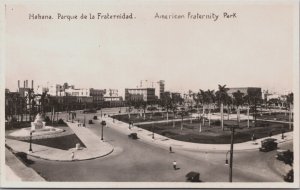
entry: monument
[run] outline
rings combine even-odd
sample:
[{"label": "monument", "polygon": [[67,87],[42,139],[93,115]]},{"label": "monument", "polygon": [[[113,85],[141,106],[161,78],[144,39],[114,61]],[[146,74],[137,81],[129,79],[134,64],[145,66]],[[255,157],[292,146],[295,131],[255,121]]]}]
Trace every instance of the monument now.
[{"label": "monument", "polygon": [[31,127],[28,127],[17,130],[9,134],[9,136],[13,136],[19,138],[27,138],[31,136],[35,138],[38,136],[38,138],[42,139],[43,138],[48,138],[55,134],[60,133],[64,131],[63,129],[51,126],[46,126],[45,118],[43,114],[39,113],[38,113],[35,118],[34,122],[31,122]]},{"label": "monument", "polygon": [[34,131],[42,129],[44,129],[46,124],[44,116],[42,114],[38,113],[35,118],[34,122],[31,122],[31,130]]}]

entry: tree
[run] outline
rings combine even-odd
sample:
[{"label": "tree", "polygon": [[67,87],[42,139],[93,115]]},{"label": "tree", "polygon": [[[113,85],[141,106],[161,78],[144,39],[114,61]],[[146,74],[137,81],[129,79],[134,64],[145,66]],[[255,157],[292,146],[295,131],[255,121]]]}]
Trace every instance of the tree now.
[{"label": "tree", "polygon": [[205,117],[205,106],[206,108],[209,103],[209,98],[207,93],[205,93],[207,92],[200,89],[200,100],[202,103],[202,115],[201,119],[202,117],[203,127],[205,123],[204,115]]},{"label": "tree", "polygon": [[293,93],[289,93],[287,96],[286,100],[288,108],[289,108],[289,129],[292,129],[292,125],[293,115],[292,111],[293,107]]},{"label": "tree", "polygon": [[216,93],[216,98],[218,102],[218,105],[220,105],[220,109],[221,121],[221,125],[223,131],[224,129],[224,121],[223,106],[226,100],[227,95],[228,97],[227,91],[230,89],[226,88],[226,85],[218,85],[218,91]]},{"label": "tree", "polygon": [[190,102],[189,100],[190,104],[189,106],[190,112],[192,110],[193,106],[193,100],[194,94],[192,90],[189,90],[188,93],[188,97],[190,98]]},{"label": "tree", "polygon": [[208,100],[209,107],[208,105],[209,109],[209,115],[208,117],[209,121],[209,125],[210,127],[211,113],[211,107],[215,102],[216,98],[214,92],[214,90],[209,90],[209,88],[206,92]]},{"label": "tree", "polygon": [[230,107],[233,103],[233,101],[232,97],[227,94],[225,98],[225,100],[227,107],[227,118],[228,116],[227,120],[231,119],[230,118]]},{"label": "tree", "polygon": [[237,113],[237,117],[238,127],[240,123],[240,106],[244,104],[243,103],[244,98],[243,100],[244,93],[241,93],[238,89],[238,91],[233,93],[234,100],[233,101],[235,106],[236,106]]},{"label": "tree", "polygon": [[250,103],[250,106],[251,104],[254,120],[254,125],[256,128],[257,111],[257,107],[258,103],[260,103],[262,101],[261,94],[260,90],[254,90],[248,89],[248,96],[247,94],[248,103]]},{"label": "tree", "polygon": [[163,94],[162,99],[162,108],[163,106],[166,110],[167,114],[167,124],[168,122],[168,115],[169,117],[168,113],[169,111],[172,107],[172,100],[169,94]]}]

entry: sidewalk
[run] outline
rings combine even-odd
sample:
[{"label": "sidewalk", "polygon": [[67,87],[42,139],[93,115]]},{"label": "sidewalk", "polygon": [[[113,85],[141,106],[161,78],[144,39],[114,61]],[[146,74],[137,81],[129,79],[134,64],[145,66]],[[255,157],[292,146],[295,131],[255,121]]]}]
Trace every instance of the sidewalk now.
[{"label": "sidewalk", "polygon": [[27,181],[44,181],[46,180],[39,175],[31,168],[28,167],[17,158],[16,157],[13,153],[6,148],[5,149],[5,177],[8,182]]},{"label": "sidewalk", "polygon": [[[176,149],[180,149],[200,151],[228,151],[230,148],[230,144],[203,144],[195,143],[180,141],[172,139],[166,137],[155,133],[154,137],[156,138],[152,139],[152,132],[139,128],[135,126],[129,129],[129,124],[117,120],[116,119],[114,123],[112,118],[103,118],[109,126],[114,128],[127,135],[131,133],[137,133],[140,140],[144,141],[161,146],[165,148],[169,148],[171,146]],[[266,138],[258,139],[255,141],[250,141],[242,143],[234,143],[234,151],[240,151],[258,149],[261,145],[261,141],[270,137],[264,137]],[[293,139],[293,132],[287,132],[284,139],[281,139],[281,134],[275,135],[271,137],[276,139],[279,144]]]},{"label": "sidewalk", "polygon": [[[50,147],[36,144],[33,143],[32,146],[33,152],[28,152],[29,147],[29,143],[21,141],[9,139],[6,139],[6,144],[16,152],[24,152],[31,156],[43,159],[55,161],[75,161],[92,159],[105,156],[113,152],[114,147],[108,143],[101,141],[100,138],[93,133],[87,128],[83,127],[79,127],[77,122],[72,123],[66,122],[68,125],[86,146],[86,148],[81,148],[77,150],[74,144],[74,148],[68,150],[64,150]],[[72,152],[74,152],[74,156],[72,159]]]}]

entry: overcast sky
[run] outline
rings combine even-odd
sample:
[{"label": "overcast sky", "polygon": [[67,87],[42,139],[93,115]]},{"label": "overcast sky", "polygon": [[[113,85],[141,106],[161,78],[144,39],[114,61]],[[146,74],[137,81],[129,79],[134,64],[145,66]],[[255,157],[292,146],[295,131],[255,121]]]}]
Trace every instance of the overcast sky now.
[{"label": "overcast sky", "polygon": [[[6,10],[6,39],[5,60],[6,88],[17,90],[17,80],[34,80],[36,84],[62,84],[66,82],[73,84],[77,87],[114,88],[124,93],[124,88],[132,88],[137,86],[140,80],[146,79],[155,81],[165,80],[166,90],[179,91],[206,89],[216,89],[218,84],[225,84],[229,87],[262,87],[281,92],[292,90],[293,46],[293,6],[284,3],[236,4],[226,5],[222,3],[216,4],[191,1],[177,2],[165,1],[161,3],[151,1],[124,3],[114,4],[107,1],[106,4],[82,5],[70,4],[34,5],[7,5]],[[136,19],[130,20],[83,20],[69,21],[56,19],[57,13],[76,15],[92,13],[99,13],[133,13]],[[154,19],[155,14],[187,14],[187,12],[206,14],[213,13],[219,15],[218,21],[185,19],[179,20],[166,20]],[[30,13],[54,16],[54,20],[28,20]],[[237,19],[223,19],[223,12],[236,13]]]}]

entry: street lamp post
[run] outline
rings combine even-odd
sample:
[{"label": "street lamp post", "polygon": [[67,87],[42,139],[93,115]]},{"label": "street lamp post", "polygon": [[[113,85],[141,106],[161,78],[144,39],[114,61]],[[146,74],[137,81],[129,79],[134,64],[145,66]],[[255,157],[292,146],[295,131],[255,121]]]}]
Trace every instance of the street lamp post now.
[{"label": "street lamp post", "polygon": [[230,152],[229,150],[226,154],[226,162],[228,165],[227,155],[229,151],[230,153],[229,168],[229,182],[232,182],[232,178],[233,170],[232,172],[233,166],[233,151],[234,137],[234,133],[235,127],[233,126],[229,128],[231,129],[231,141]]},{"label": "street lamp post", "polygon": [[32,133],[35,131],[31,130],[30,133],[30,141],[29,152],[33,152],[32,149]]},{"label": "street lamp post", "polygon": [[152,139],[154,139],[154,120],[152,123]]},{"label": "street lamp post", "polygon": [[85,128],[86,124],[85,126],[86,119],[86,116],[84,114],[84,121],[83,125]]},{"label": "street lamp post", "polygon": [[103,128],[106,124],[107,123],[103,120],[101,123],[102,128],[101,131],[101,140],[103,140]]}]

